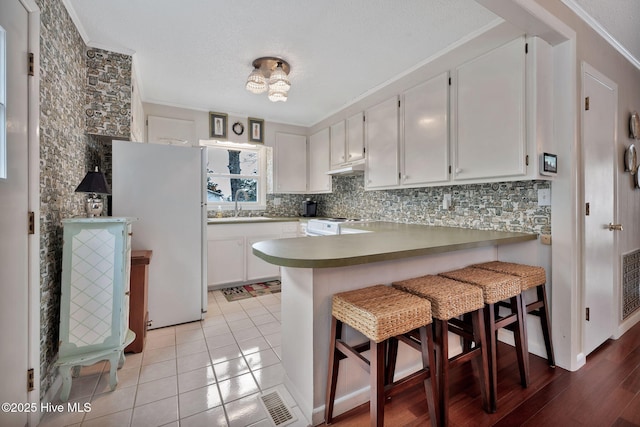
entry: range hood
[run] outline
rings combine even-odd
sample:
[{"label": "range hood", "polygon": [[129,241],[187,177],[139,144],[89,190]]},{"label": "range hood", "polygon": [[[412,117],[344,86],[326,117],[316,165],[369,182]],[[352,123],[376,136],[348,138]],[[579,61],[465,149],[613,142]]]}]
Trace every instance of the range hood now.
[{"label": "range hood", "polygon": [[364,173],[364,160],[357,162],[334,169],[327,172],[328,175],[358,175]]}]

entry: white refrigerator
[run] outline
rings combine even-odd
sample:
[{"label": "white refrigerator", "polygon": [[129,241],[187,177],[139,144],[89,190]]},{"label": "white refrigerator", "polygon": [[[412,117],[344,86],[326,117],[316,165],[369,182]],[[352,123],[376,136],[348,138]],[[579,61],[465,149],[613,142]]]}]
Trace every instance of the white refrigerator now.
[{"label": "white refrigerator", "polygon": [[207,218],[206,191],[206,172],[207,156],[205,147],[163,145],[122,141],[112,141],[112,212],[114,216],[134,217],[139,219],[132,226],[132,250],[153,250],[149,267],[148,306],[150,329],[199,320],[203,318],[207,308],[206,235]]}]

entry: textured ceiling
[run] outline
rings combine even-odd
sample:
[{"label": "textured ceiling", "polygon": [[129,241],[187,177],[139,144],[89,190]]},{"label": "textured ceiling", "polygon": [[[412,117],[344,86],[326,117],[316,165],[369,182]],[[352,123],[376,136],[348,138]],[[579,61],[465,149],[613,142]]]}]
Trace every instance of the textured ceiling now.
[{"label": "textured ceiling", "polygon": [[622,46],[628,53],[629,59],[633,62],[640,68],[640,0],[562,0],[565,3],[592,26],[599,26],[611,36],[619,46]]},{"label": "textured ceiling", "polygon": [[[272,0],[268,2],[257,0],[63,0],[88,45],[118,52],[135,54],[143,101],[264,118],[268,120],[310,126],[348,105],[367,92],[391,80],[457,41],[497,20],[496,16],[472,0]],[[291,64],[290,80],[292,85],[287,103],[271,103],[265,94],[255,95],[247,92],[244,87],[253,59],[263,56],[280,56]]]}]

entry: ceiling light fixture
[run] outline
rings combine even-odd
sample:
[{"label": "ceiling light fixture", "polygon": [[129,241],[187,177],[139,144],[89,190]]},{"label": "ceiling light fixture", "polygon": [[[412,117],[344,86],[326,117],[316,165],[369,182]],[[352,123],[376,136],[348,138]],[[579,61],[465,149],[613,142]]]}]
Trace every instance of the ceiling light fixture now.
[{"label": "ceiling light fixture", "polygon": [[275,57],[262,57],[253,61],[253,69],[247,79],[246,88],[249,91],[256,94],[265,93],[268,89],[268,97],[272,102],[287,101],[288,92],[291,86],[288,77],[290,70],[290,66],[285,60]]}]

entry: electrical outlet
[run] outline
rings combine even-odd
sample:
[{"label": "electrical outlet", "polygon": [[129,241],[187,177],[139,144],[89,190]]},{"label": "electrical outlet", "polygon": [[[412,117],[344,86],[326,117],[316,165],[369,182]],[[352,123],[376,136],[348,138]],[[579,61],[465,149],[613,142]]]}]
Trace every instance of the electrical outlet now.
[{"label": "electrical outlet", "polygon": [[541,234],[540,236],[540,240],[542,244],[547,245],[551,245],[551,235],[549,234]]},{"label": "electrical outlet", "polygon": [[281,198],[277,197],[273,199],[273,202],[274,206],[279,206],[281,203]]},{"label": "electrical outlet", "polygon": [[539,189],[538,192],[538,206],[550,206],[551,204],[551,190],[549,189]]},{"label": "electrical outlet", "polygon": [[452,202],[452,198],[451,194],[444,194],[443,197],[443,202],[442,207],[445,211],[446,210],[450,209]]}]

